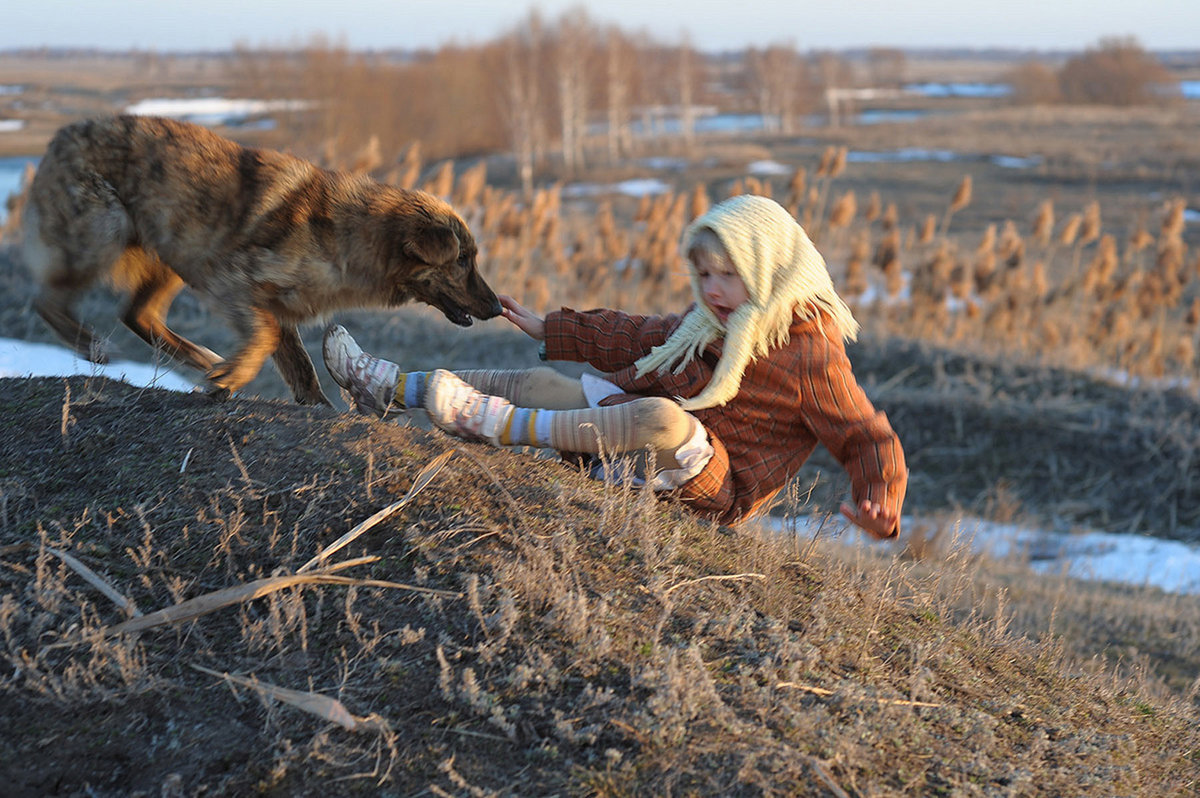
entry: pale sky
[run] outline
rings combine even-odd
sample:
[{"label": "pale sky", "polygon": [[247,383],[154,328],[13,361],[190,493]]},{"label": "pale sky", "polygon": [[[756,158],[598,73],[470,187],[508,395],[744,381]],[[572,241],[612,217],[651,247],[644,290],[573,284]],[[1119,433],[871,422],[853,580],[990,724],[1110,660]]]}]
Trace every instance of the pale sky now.
[{"label": "pale sky", "polygon": [[353,49],[436,47],[453,40],[461,44],[481,43],[515,27],[536,6],[551,20],[570,8],[582,6],[597,24],[615,24],[627,32],[646,31],[664,43],[678,43],[686,37],[699,49],[712,50],[790,43],[802,50],[876,46],[909,47],[990,47],[1079,50],[1110,36],[1133,36],[1148,50],[1200,49],[1200,0],[828,0],[594,0],[582,3],[570,0],[288,0],[5,0],[0,29],[0,48],[77,46],[121,50],[137,47],[164,52],[184,50],[227,50],[238,42],[251,46],[306,44],[317,33]]}]

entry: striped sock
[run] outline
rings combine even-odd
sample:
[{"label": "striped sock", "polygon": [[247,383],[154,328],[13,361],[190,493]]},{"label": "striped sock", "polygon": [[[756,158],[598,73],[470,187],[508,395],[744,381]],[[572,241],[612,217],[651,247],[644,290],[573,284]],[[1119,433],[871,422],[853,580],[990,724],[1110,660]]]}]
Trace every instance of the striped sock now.
[{"label": "striped sock", "polygon": [[423,407],[426,386],[430,372],[423,372],[415,371],[400,374],[398,381],[393,404],[404,408],[419,408]]},{"label": "striped sock", "polygon": [[561,452],[598,453],[603,450],[611,454],[621,454],[640,451],[648,447],[658,452],[659,464],[664,467],[675,467],[674,453],[693,434],[695,419],[671,403],[644,399],[638,401],[596,408],[565,410],[554,410],[514,407],[506,426],[499,436],[500,445],[551,448]]},{"label": "striped sock", "polygon": [[531,446],[539,448],[550,448],[550,432],[552,421],[559,411],[529,408],[515,407],[506,429],[501,436],[501,444],[512,446]]}]

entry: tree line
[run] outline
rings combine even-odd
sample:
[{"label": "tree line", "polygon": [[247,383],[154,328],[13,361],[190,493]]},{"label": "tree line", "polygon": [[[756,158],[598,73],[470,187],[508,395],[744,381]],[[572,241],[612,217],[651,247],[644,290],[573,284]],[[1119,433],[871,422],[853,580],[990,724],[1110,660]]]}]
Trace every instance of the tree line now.
[{"label": "tree line", "polygon": [[[569,177],[591,167],[620,164],[649,151],[686,153],[694,144],[698,118],[710,111],[760,115],[764,132],[787,135],[800,131],[805,117],[854,87],[897,88],[905,81],[905,53],[895,48],[874,48],[854,59],[829,51],[800,52],[792,41],[727,53],[702,53],[686,38],[670,43],[594,21],[581,6],[550,20],[533,10],[508,32],[489,42],[468,46],[451,44],[418,53],[357,52],[318,36],[300,49],[237,49],[230,65],[239,90],[247,96],[284,97],[310,101],[312,111],[282,119],[278,135],[292,147],[340,168],[373,169],[385,164],[478,156],[506,151],[514,157],[516,177],[529,194],[535,172],[548,166]],[[1127,104],[1162,100],[1169,72],[1130,39],[1107,40],[1057,69],[1036,61],[1027,62],[1009,75],[1015,102],[1090,102]]]},{"label": "tree line", "polygon": [[[800,130],[802,117],[819,106],[826,87],[854,85],[856,69],[844,58],[832,52],[801,53],[792,42],[717,54],[699,52],[686,37],[673,43],[596,22],[580,7],[551,20],[534,10],[500,38],[470,47],[453,44],[418,53],[356,52],[320,36],[293,50],[237,48],[231,66],[239,91],[247,96],[286,97],[310,101],[315,112],[299,114],[281,122],[290,145],[332,158],[395,161],[418,141],[424,158],[433,159],[511,152],[522,182],[529,186],[534,170],[549,163],[569,175],[590,167],[622,163],[651,149],[661,153],[664,138],[686,150],[694,141],[697,121],[706,110],[762,115],[764,130],[786,134]],[[869,68],[881,75],[899,76],[900,50],[872,51]]]}]

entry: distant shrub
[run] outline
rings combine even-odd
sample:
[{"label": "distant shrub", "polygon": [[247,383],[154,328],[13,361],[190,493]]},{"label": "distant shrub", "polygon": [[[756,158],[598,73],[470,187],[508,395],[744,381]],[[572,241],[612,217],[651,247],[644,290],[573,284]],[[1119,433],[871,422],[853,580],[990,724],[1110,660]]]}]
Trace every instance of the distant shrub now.
[{"label": "distant shrub", "polygon": [[1012,98],[1015,103],[1026,105],[1045,105],[1061,102],[1062,96],[1058,74],[1053,68],[1042,62],[1032,61],[1023,64],[1009,73],[1008,81],[1012,88]]},{"label": "distant shrub", "polygon": [[1102,39],[1098,45],[1067,61],[1059,72],[1059,86],[1064,101],[1069,103],[1129,106],[1159,102],[1178,94],[1178,83],[1160,61],[1149,54],[1132,38]]},{"label": "distant shrub", "polygon": [[1042,61],[1027,61],[1009,72],[1007,79],[1012,88],[1012,98],[1015,103],[1025,105],[1044,105],[1060,103],[1126,106],[1143,105],[1168,101],[1179,96],[1179,82],[1159,60],[1147,52],[1132,38],[1102,39],[1097,46],[1069,59],[1057,70]]}]

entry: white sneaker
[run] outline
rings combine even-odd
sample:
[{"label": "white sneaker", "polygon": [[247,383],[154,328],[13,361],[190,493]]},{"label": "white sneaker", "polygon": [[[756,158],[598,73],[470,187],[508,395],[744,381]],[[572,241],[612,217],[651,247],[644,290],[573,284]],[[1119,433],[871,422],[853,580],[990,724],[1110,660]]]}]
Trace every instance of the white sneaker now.
[{"label": "white sneaker", "polygon": [[432,422],[445,431],[469,439],[485,440],[497,446],[502,446],[500,439],[513,413],[513,405],[502,397],[484,394],[449,371],[439,369],[432,372],[426,382],[424,404]]},{"label": "white sneaker", "polygon": [[381,418],[385,416],[394,397],[401,372],[398,365],[364,353],[345,328],[339,325],[331,325],[326,331],[323,341],[323,358],[328,371],[338,385],[350,393],[359,412],[373,414]]}]

